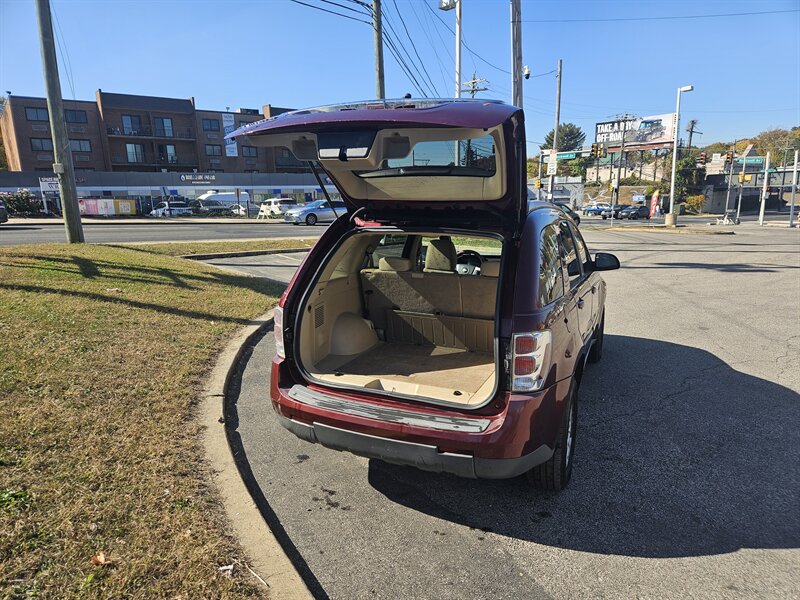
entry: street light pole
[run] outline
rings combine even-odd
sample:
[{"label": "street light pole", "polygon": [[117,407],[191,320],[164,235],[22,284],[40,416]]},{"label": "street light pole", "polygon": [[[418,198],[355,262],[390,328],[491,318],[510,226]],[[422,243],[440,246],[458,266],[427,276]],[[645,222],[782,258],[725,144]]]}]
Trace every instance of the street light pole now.
[{"label": "street light pole", "polygon": [[680,110],[681,94],[684,92],[689,92],[693,90],[693,85],[683,86],[677,89],[676,100],[676,110],[674,120],[674,133],[673,146],[672,169],[670,184],[670,210],[669,225],[675,226],[678,222],[674,211],[676,172],[678,148],[678,142],[680,118]]},{"label": "street light pole", "polygon": [[462,0],[455,0],[456,18],[455,41],[456,45],[455,56],[455,63],[456,92],[455,97],[460,99],[461,95],[461,48],[462,18]]}]

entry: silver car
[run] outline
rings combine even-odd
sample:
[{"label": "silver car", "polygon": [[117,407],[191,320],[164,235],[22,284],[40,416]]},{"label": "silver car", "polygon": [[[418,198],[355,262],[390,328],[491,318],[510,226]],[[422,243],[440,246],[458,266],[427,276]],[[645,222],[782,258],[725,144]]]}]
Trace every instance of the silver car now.
[{"label": "silver car", "polygon": [[339,216],[345,213],[346,209],[345,205],[343,201],[332,201],[333,208],[327,200],[318,200],[287,210],[284,214],[284,222],[296,225],[302,223],[312,226],[319,222],[332,222]]}]

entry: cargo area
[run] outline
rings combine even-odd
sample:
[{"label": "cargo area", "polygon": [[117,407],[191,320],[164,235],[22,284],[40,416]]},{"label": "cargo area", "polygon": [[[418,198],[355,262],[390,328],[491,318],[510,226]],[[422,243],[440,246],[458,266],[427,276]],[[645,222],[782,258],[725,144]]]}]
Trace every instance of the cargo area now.
[{"label": "cargo area", "polygon": [[348,239],[325,266],[302,311],[299,330],[300,361],[307,373],[319,383],[357,389],[371,390],[470,407],[478,407],[490,400],[496,388],[495,319],[501,244],[499,240],[456,238],[434,234],[392,235],[358,234]]}]

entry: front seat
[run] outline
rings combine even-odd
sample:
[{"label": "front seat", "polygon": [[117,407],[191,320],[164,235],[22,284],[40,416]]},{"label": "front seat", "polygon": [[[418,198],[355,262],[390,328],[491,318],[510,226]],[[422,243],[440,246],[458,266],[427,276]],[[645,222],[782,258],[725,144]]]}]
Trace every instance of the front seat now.
[{"label": "front seat", "polygon": [[427,249],[423,272],[444,273],[455,273],[457,257],[456,249],[450,237],[446,236],[431,240]]}]

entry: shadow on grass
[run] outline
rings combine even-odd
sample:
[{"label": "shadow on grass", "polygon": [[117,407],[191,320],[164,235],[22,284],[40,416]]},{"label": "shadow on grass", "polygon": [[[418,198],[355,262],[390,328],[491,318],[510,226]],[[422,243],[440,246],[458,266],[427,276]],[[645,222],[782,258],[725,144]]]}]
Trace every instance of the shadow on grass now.
[{"label": "shadow on grass", "polygon": [[689,557],[730,553],[745,549],[791,549],[800,547],[800,513],[797,509],[800,492],[800,433],[800,395],[786,387],[737,371],[714,355],[701,349],[650,339],[607,335],[603,363],[588,368],[580,392],[580,407],[573,481],[560,495],[531,492],[524,479],[501,481],[473,481],[370,460],[368,482],[389,501],[437,518],[516,539],[561,548],[601,554],[653,558]]},{"label": "shadow on grass", "polygon": [[[63,296],[116,304],[123,304],[134,308],[204,320],[235,323],[243,325],[254,324],[251,319],[228,317],[211,312],[183,308],[128,298],[120,294],[107,294],[41,285],[6,283],[0,281],[0,289],[14,290],[40,294],[55,294]],[[209,272],[206,276],[188,275],[181,273],[175,273],[167,269],[154,269],[170,281],[154,281],[149,278],[127,278],[109,274],[109,284],[120,279],[136,283],[168,285],[182,289],[189,287],[181,278],[184,277],[202,282],[246,289],[274,298],[278,298],[285,288],[285,284],[263,278],[249,277],[221,272]]]}]

